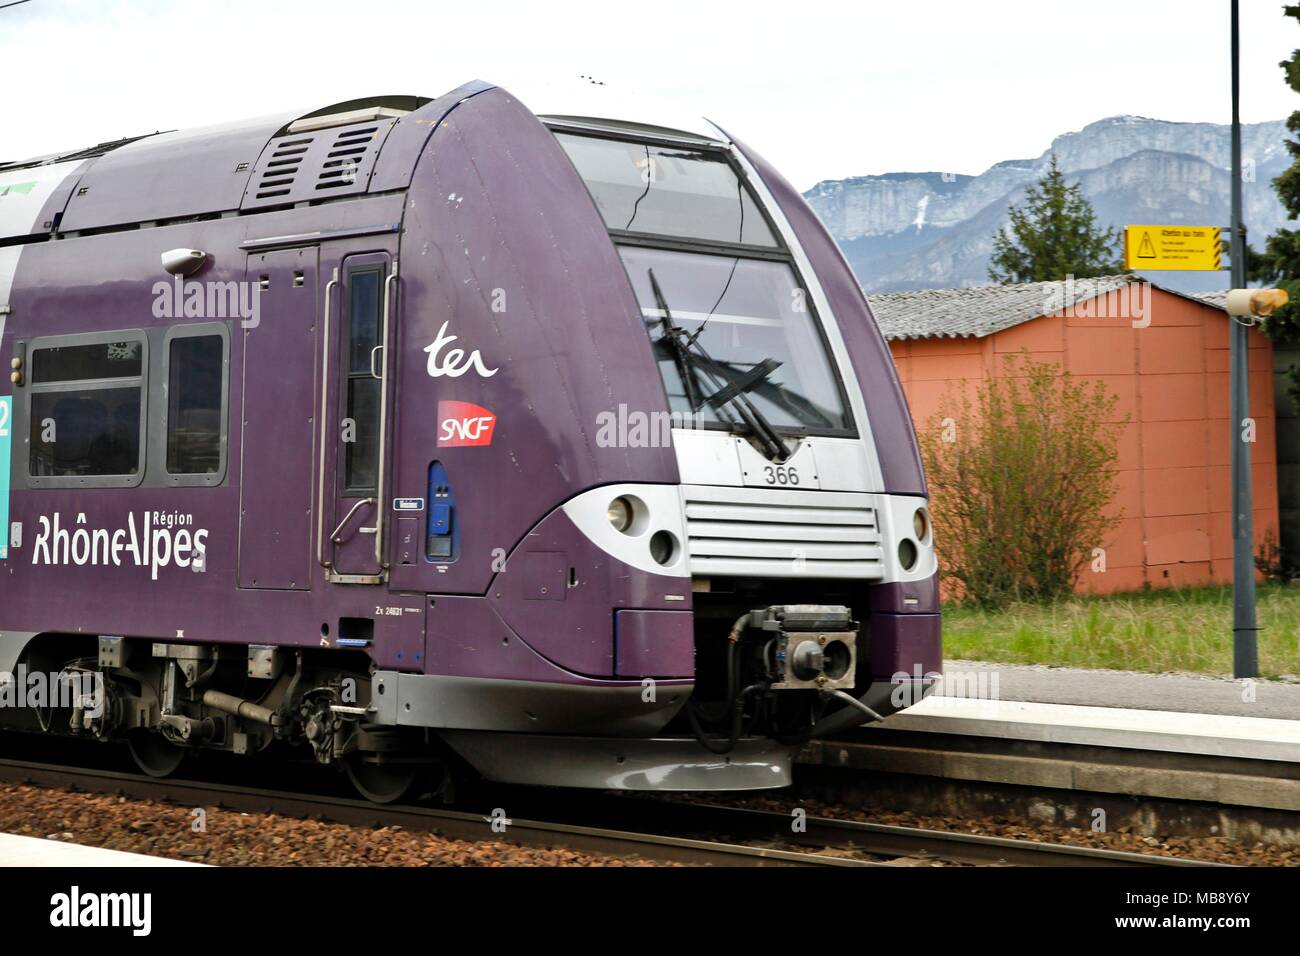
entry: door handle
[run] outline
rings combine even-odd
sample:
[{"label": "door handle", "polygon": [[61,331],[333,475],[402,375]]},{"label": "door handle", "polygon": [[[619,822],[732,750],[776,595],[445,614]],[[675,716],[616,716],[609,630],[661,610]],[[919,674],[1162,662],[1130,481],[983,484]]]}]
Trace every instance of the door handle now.
[{"label": "door handle", "polygon": [[375,357],[377,353],[385,352],[385,345],[377,345],[371,350],[370,357],[370,373],[372,378],[381,381],[385,378],[386,363],[380,367],[380,371],[376,371]]},{"label": "door handle", "polygon": [[326,287],[323,322],[323,347],[321,383],[321,397],[319,415],[319,448],[320,460],[318,478],[317,513],[317,559],[321,567],[329,569],[333,561],[325,558],[324,506],[326,479],[326,461],[327,413],[330,376],[330,327],[332,294],[339,284],[339,271],[336,266]]},{"label": "door handle", "polygon": [[[330,535],[331,542],[336,545],[342,543],[339,535],[352,519],[358,510],[364,506],[377,504],[377,500],[373,498],[366,498],[357,501]],[[361,528],[361,532],[366,533],[373,533],[374,529]]]},{"label": "door handle", "polygon": [[[376,487],[378,504],[375,525],[375,558],[381,573],[388,568],[384,555],[384,535],[386,504],[386,464],[389,397],[386,381],[387,367],[386,346],[389,340],[394,293],[398,280],[398,260],[394,257],[390,273],[385,279],[383,295],[383,317],[380,347],[384,349],[384,364],[381,376],[375,376],[385,383],[381,386],[378,470]],[[371,354],[373,376],[374,350]]]}]

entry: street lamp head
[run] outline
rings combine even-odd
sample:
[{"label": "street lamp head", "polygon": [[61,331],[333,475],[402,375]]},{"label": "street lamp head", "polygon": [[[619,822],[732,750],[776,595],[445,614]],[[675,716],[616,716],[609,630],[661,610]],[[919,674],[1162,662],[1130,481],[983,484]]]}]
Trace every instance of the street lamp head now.
[{"label": "street lamp head", "polygon": [[1269,316],[1277,309],[1287,304],[1290,298],[1285,290],[1272,288],[1262,288],[1258,289],[1235,289],[1228,292],[1224,308],[1230,315],[1244,317],[1248,316],[1260,318]]}]

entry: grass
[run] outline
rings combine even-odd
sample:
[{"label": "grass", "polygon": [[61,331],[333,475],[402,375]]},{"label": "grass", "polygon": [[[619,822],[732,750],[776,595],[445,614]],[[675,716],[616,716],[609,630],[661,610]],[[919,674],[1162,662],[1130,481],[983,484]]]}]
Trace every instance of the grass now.
[{"label": "grass", "polygon": [[[1016,604],[997,612],[953,604],[944,607],[944,651],[947,658],[996,662],[1157,672],[1184,671],[1230,676],[1232,669],[1232,588],[1208,587],[1101,596],[1079,596],[1054,604]],[[1258,587],[1257,609],[1260,677],[1267,678],[1300,674],[1300,586],[1269,583]]]}]

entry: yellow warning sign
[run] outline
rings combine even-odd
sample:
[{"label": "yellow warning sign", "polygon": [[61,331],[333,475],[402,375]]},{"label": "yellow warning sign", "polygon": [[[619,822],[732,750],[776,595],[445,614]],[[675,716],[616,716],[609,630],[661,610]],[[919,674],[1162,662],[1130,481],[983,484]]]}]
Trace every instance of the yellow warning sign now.
[{"label": "yellow warning sign", "polygon": [[1175,225],[1130,225],[1125,228],[1124,263],[1127,269],[1148,271],[1182,270],[1215,271],[1222,269],[1220,227],[1179,226]]}]

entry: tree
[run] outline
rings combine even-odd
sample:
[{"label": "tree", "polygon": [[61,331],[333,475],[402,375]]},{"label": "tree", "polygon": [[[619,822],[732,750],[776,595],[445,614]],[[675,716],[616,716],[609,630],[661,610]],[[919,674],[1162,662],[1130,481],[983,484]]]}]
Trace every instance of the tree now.
[{"label": "tree", "polygon": [[1038,183],[1028,188],[1024,206],[1010,206],[1010,229],[1001,229],[993,235],[994,252],[988,270],[989,279],[1002,283],[1064,280],[1069,274],[1081,278],[1118,274],[1125,271],[1116,249],[1118,235],[1113,228],[1102,229],[1096,224],[1095,214],[1078,183],[1067,184],[1053,152],[1047,173]]},{"label": "tree", "polygon": [[1093,550],[1101,548],[1121,517],[1107,511],[1116,493],[1119,436],[1126,422],[1113,420],[1116,400],[1101,382],[1082,383],[1054,364],[1036,361],[1025,352],[1006,357],[997,377],[982,382],[974,396],[952,391],[918,436],[928,475],[936,541],[945,574],[959,583],[963,601],[996,608],[1015,600],[1055,600],[1071,594],[1083,565],[1105,560]]},{"label": "tree", "polygon": [[[1275,341],[1295,341],[1300,338],[1300,230],[1281,229],[1267,238],[1263,253],[1247,249],[1247,273],[1250,280],[1286,289],[1292,302],[1261,322],[1262,329]],[[1273,186],[1291,221],[1300,218],[1300,142],[1287,138],[1285,144],[1293,160],[1291,165],[1273,180]],[[1280,63],[1287,83],[1295,91],[1300,94],[1300,49]],[[1289,371],[1291,382],[1290,395],[1300,405],[1300,367],[1292,366]],[[1300,136],[1300,110],[1296,110],[1287,120],[1287,128],[1293,134]],[[1300,5],[1287,5],[1284,10],[1287,16],[1300,21]]]}]

